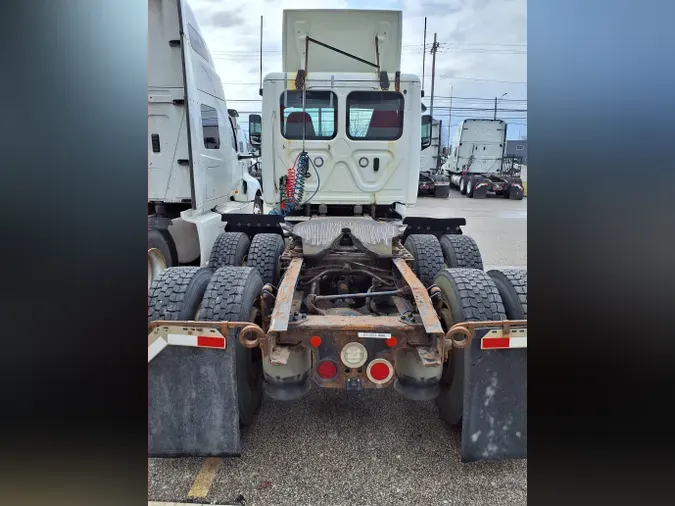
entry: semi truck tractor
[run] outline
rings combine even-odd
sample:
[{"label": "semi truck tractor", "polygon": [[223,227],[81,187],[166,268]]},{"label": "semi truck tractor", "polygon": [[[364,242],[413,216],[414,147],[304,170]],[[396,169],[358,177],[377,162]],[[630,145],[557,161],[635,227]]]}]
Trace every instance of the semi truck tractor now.
[{"label": "semi truck tractor", "polygon": [[[365,396],[386,387],[413,401],[435,401],[441,418],[461,432],[462,461],[526,458],[527,450],[527,273],[525,269],[497,269],[485,272],[477,243],[462,232],[466,219],[411,217],[417,198],[421,150],[431,144],[430,116],[422,117],[420,77],[401,71],[402,12],[396,11],[340,10],[284,10],[281,69],[263,78],[263,114],[250,116],[250,141],[261,146],[265,214],[226,215],[225,232],[232,240],[245,235],[251,242],[235,252],[246,257],[242,266],[235,255],[223,257],[219,265],[171,267],[158,276],[149,290],[148,345],[149,383],[149,454],[154,457],[203,456],[237,456],[242,453],[241,428],[252,424],[264,396],[281,401],[297,400],[316,388],[340,389],[347,395]],[[283,437],[273,431],[268,438]]]},{"label": "semi truck tractor", "polygon": [[444,171],[448,173],[451,185],[459,189],[461,194],[473,198],[484,198],[490,193],[516,200],[522,200],[524,193],[523,186],[519,171],[512,166],[503,163],[506,140],[507,125],[503,120],[495,119],[464,119],[458,127],[452,153],[443,166]]},{"label": "semi truck tractor", "polygon": [[184,0],[150,0],[149,5],[149,64],[148,87],[149,160],[148,223],[149,238],[148,259],[148,284],[167,267],[179,265],[206,266],[209,262],[217,264],[224,247],[220,235],[230,214],[260,213],[262,209],[262,192],[258,181],[249,174],[250,155],[241,129],[237,130],[235,110],[228,110],[221,81],[192,11]]},{"label": "semi truck tractor", "polygon": [[442,121],[433,119],[431,127],[431,145],[427,148],[422,150],[420,164],[420,175],[418,193],[421,196],[431,196],[439,198],[448,198],[450,187],[449,179],[441,169],[441,139]]}]

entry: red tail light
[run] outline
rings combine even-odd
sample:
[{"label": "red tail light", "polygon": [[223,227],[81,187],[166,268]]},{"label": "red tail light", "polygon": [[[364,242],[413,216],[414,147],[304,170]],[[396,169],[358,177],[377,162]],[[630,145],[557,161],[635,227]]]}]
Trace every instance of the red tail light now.
[{"label": "red tail light", "polygon": [[366,373],[370,381],[377,384],[383,384],[388,382],[393,377],[394,371],[392,364],[388,361],[384,359],[376,359],[371,362],[366,369]]},{"label": "red tail light", "polygon": [[317,369],[317,373],[319,377],[325,380],[333,379],[337,374],[337,365],[331,360],[324,360],[319,363]]}]

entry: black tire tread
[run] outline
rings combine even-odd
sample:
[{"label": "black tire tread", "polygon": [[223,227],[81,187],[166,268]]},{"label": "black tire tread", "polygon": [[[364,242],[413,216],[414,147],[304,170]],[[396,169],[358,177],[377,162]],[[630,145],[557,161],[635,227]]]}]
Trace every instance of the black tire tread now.
[{"label": "black tire tread", "polygon": [[255,281],[255,276],[261,277],[257,270],[251,267],[226,266],[216,270],[212,276],[203,298],[198,319],[206,321],[240,321],[248,319],[248,314],[242,314],[243,295],[247,285]]},{"label": "black tire tread", "polygon": [[491,321],[502,320],[506,318],[505,308],[499,291],[493,280],[486,272],[476,269],[454,268],[446,268],[439,272],[438,277],[443,276],[450,280],[461,307],[456,308],[459,312],[458,321]]},{"label": "black tire tread", "polygon": [[405,239],[404,247],[414,256],[414,271],[425,287],[432,285],[437,274],[444,266],[444,259],[442,250],[438,239],[433,234],[411,234]]},{"label": "black tire tread", "polygon": [[474,239],[469,236],[461,234],[448,234],[441,237],[440,243],[445,261],[449,268],[469,268],[483,270],[483,263],[481,254],[477,244]]},{"label": "black tire tread", "polygon": [[250,241],[247,235],[242,232],[223,232],[215,239],[208,264],[209,268],[215,270],[227,266],[241,266],[243,261],[241,253],[243,249],[245,257],[250,245]]},{"label": "black tire tread", "polygon": [[[453,269],[443,269],[438,275],[435,282],[441,289],[445,297],[450,299],[449,302],[454,324],[463,321],[491,321],[502,320],[506,318],[504,305],[497,287],[491,277],[485,271],[474,269],[457,268]],[[441,381],[441,392],[436,400],[440,415],[449,425],[458,425],[462,423],[464,395],[464,350],[454,350],[451,361],[445,367]]]},{"label": "black tire tread", "polygon": [[284,239],[278,234],[272,233],[261,233],[255,235],[251,244],[248,255],[247,266],[256,268],[260,274],[264,284],[270,283],[276,286],[279,281],[279,258],[285,247]]},{"label": "black tire tread", "polygon": [[[194,314],[190,315],[186,305],[194,305],[193,297],[201,299],[206,284],[206,280],[210,279],[211,271],[198,267],[182,267],[170,267],[160,274],[152,283],[148,293],[148,321],[163,320],[174,321],[193,318]],[[196,289],[197,293],[192,292]]]},{"label": "black tire tread", "polygon": [[[198,320],[211,321],[250,321],[250,312],[262,289],[262,280],[258,271],[252,267],[239,267],[227,266],[217,269],[211,279],[204,295],[198,316]],[[255,352],[259,353],[259,349],[247,349],[238,340],[239,329],[230,329],[229,334],[229,339],[234,348],[235,356],[235,370],[238,394],[239,417],[241,426],[247,426],[251,424],[262,400],[262,368],[259,372],[257,383],[253,388],[248,384],[246,378],[249,373],[248,367],[251,354]]]},{"label": "black tire tread", "polygon": [[[489,276],[493,279],[499,290],[505,305],[507,318],[512,319],[527,319],[527,268],[505,268],[503,269],[493,269],[487,272]],[[520,308],[515,308],[510,305],[519,303]],[[522,310],[521,314],[518,309]]]}]

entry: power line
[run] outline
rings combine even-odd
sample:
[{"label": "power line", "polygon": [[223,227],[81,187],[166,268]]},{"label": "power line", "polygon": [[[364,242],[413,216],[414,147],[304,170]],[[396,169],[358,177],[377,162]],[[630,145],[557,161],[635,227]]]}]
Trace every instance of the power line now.
[{"label": "power line", "polygon": [[500,80],[480,78],[466,77],[447,75],[442,75],[441,78],[448,79],[454,79],[467,80],[478,81],[491,82],[511,84],[527,84],[527,81],[514,81]]},{"label": "power line", "polygon": [[[439,42],[440,47],[455,48],[467,48],[471,49],[471,46],[493,46],[494,49],[514,47],[527,47],[527,44],[514,44],[492,43],[469,43],[447,42]],[[211,54],[259,54],[259,50],[213,50]],[[403,44],[401,49],[419,49],[419,51],[423,51],[423,46],[431,48],[432,43],[427,43],[426,45],[417,43],[419,44]],[[283,49],[268,49],[262,49],[262,53],[282,53]],[[484,50],[485,48],[478,47],[474,49]]]}]

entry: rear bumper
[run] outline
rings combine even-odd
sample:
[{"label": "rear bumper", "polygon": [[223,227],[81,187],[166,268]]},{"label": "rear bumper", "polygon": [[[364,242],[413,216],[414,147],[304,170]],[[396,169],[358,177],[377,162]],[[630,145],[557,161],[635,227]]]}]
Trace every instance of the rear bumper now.
[{"label": "rear bumper", "polygon": [[[475,353],[485,354],[511,352],[516,350],[527,351],[527,320],[515,320],[472,322],[457,323],[445,333],[438,335],[427,335],[423,324],[395,317],[349,316],[317,316],[309,315],[288,323],[288,331],[279,336],[274,332],[266,333],[257,325],[246,322],[170,321],[156,321],[149,324],[148,345],[148,362],[153,361],[167,346],[175,346],[225,350],[233,347],[236,339],[247,348],[260,347],[272,365],[285,366],[292,350],[306,349],[311,355],[311,372],[305,379],[312,379],[318,386],[326,388],[348,388],[349,379],[358,379],[362,389],[391,387],[398,378],[396,368],[398,351],[411,350],[418,354],[424,367],[441,366],[451,358],[453,349],[471,349]],[[373,382],[366,373],[367,365],[374,360],[387,360],[394,368],[393,375],[385,382]],[[341,351],[348,343],[360,343],[367,353],[364,364],[353,368],[341,358]],[[337,366],[336,377],[322,380],[317,371],[318,365],[324,360],[332,360]],[[401,377],[404,383],[410,378]]]}]

